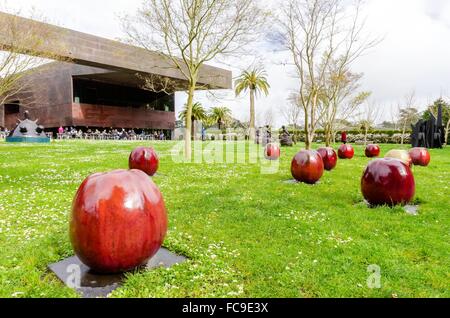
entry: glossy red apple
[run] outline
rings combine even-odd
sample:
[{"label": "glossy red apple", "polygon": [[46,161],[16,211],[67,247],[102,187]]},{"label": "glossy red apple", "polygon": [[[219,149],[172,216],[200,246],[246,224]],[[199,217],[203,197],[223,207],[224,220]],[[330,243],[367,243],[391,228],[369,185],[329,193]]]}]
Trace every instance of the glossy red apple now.
[{"label": "glossy red apple", "polygon": [[82,262],[95,271],[101,273],[114,273],[128,271],[147,262],[160,248],[167,231],[167,217],[165,205],[160,190],[146,174],[140,170],[117,170],[111,172],[94,174],[85,179],[79,188],[73,201],[70,225],[70,238],[75,252]]},{"label": "glossy red apple", "polygon": [[370,158],[377,157],[380,155],[380,148],[378,145],[374,144],[369,144],[366,146],[365,153],[366,157]]},{"label": "glossy red apple", "polygon": [[395,150],[390,150],[389,152],[385,154],[385,158],[391,158],[400,160],[406,164],[410,167],[412,166],[412,161],[411,157],[407,151],[405,150],[399,150],[393,149]]},{"label": "glossy red apple", "polygon": [[265,150],[265,158],[269,160],[275,160],[279,159],[280,155],[280,147],[276,144],[272,143],[270,143],[266,145]]},{"label": "glossy red apple", "polygon": [[319,181],[322,176],[324,172],[324,166],[322,158],[317,151],[313,150],[302,150],[296,154],[292,161],[291,168],[291,172],[293,177],[298,181],[303,182],[309,184],[314,184]]},{"label": "glossy red apple", "polygon": [[347,144],[342,144],[344,145],[341,145],[338,151],[338,155],[340,159],[352,159],[354,155],[354,150],[352,146]]},{"label": "glossy red apple", "polygon": [[390,205],[390,206],[409,203],[413,199],[415,192],[415,183],[413,175],[409,166],[397,159],[388,158],[372,160],[368,165],[362,177],[361,184],[362,193],[365,199],[372,205]]},{"label": "glossy red apple", "polygon": [[409,150],[409,154],[411,158],[414,165],[427,166],[429,165],[430,161],[430,154],[426,148],[413,148]]},{"label": "glossy red apple", "polygon": [[329,147],[325,147],[323,148],[319,148],[317,151],[322,158],[324,165],[324,169],[328,171],[332,170],[336,167],[337,163],[337,155],[334,149]]},{"label": "glossy red apple", "polygon": [[154,175],[158,169],[159,163],[159,159],[156,153],[153,148],[149,147],[138,147],[132,151],[129,157],[129,169],[135,169],[142,170],[150,176]]}]

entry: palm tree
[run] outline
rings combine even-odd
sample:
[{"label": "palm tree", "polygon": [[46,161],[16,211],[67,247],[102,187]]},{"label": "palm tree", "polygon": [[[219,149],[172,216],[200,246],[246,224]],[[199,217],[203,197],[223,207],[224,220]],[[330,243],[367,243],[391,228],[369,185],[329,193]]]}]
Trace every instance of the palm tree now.
[{"label": "palm tree", "polygon": [[210,113],[210,117],[214,119],[214,120],[218,125],[218,129],[221,130],[222,126],[222,124],[226,122],[231,116],[231,110],[228,108],[224,106],[220,107],[215,107],[211,108]]},{"label": "palm tree", "polygon": [[[201,103],[197,102],[192,105],[192,115],[190,121],[191,119],[191,129],[192,129],[191,133],[192,139],[195,139],[195,129],[194,124],[196,120],[198,121],[202,121],[206,119],[207,115],[205,110],[201,104]],[[186,121],[186,128],[187,126],[187,120],[186,116],[187,112],[187,106],[186,104],[184,110],[179,113],[179,118]]]},{"label": "palm tree", "polygon": [[269,90],[270,86],[267,80],[265,70],[256,68],[252,69],[254,70],[248,71],[244,71],[240,76],[235,82],[235,88],[236,96],[238,96],[243,92],[250,90],[250,123],[249,127],[250,131],[250,139],[254,140],[255,124],[255,98],[258,94],[262,92],[267,96],[269,94]]}]

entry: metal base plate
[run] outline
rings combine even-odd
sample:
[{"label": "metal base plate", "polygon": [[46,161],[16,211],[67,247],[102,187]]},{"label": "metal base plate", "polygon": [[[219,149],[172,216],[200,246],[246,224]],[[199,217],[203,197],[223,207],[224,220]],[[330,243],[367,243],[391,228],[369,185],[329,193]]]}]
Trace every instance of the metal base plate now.
[{"label": "metal base plate", "polygon": [[[125,278],[125,273],[119,274],[100,274],[92,272],[88,267],[81,262],[77,256],[73,256],[56,263],[50,264],[48,267],[57,277],[69,287],[73,288],[85,298],[105,297],[110,293],[121,285]],[[143,270],[149,270],[161,267],[168,268],[176,264],[180,264],[186,261],[186,257],[175,254],[164,248],[161,248],[148,262],[143,268]]]}]

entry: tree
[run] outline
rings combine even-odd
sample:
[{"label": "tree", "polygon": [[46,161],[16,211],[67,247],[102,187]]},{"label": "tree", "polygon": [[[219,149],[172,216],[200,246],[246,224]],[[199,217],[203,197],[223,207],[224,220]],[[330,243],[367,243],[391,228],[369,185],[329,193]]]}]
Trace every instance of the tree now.
[{"label": "tree", "polygon": [[[33,79],[29,75],[37,70],[37,67],[42,65],[48,61],[43,58],[57,58],[48,52],[44,57],[41,48],[45,41],[51,38],[56,43],[52,37],[49,26],[45,24],[35,24],[31,27],[27,28],[22,27],[21,21],[19,15],[22,13],[19,11],[12,14],[8,14],[1,12],[0,27],[2,34],[2,45],[0,48],[0,127],[3,122],[4,104],[14,103],[17,102],[17,96],[20,96],[20,105],[28,108],[39,104],[39,102],[31,89],[37,85],[45,85],[45,83],[35,82],[31,83]],[[42,17],[38,16],[33,12],[30,18],[38,19],[42,20]],[[1,7],[1,11],[9,11],[8,8]]]},{"label": "tree", "polygon": [[218,125],[218,129],[220,130],[222,129],[222,125],[226,123],[231,117],[231,110],[228,108],[224,106],[220,107],[213,107],[210,111],[210,115],[209,115]]},{"label": "tree", "polygon": [[295,94],[290,94],[292,95],[288,98],[288,102],[280,107],[280,112],[281,114],[288,124],[288,126],[292,126],[294,130],[298,129],[300,120],[301,120],[302,110],[301,106],[299,104],[299,99],[297,95]]},{"label": "tree", "polygon": [[[220,56],[226,56],[241,51],[245,44],[250,43],[258,36],[258,32],[266,17],[252,0],[145,0],[135,19],[125,19],[124,28],[130,39],[148,50],[157,51],[166,58],[172,67],[182,74],[187,82],[187,97],[186,118],[191,118],[195,90],[199,88],[199,70],[206,63],[215,59]],[[191,121],[186,120],[185,155],[187,159],[191,159]]]},{"label": "tree", "polygon": [[[195,141],[195,121],[202,121],[202,122],[207,119],[207,114],[205,110],[202,105],[198,102],[197,102],[192,105],[190,113],[188,110],[188,107],[186,103],[185,106],[184,110],[179,113],[179,118],[185,121],[186,122],[190,122],[191,124],[190,126],[189,124],[191,135],[191,139],[192,137]],[[189,113],[190,115],[190,120],[188,120],[188,115]]]},{"label": "tree", "polygon": [[437,116],[439,106],[442,106],[442,110],[443,122],[445,125],[444,130],[445,128],[445,144],[448,145],[448,137],[450,130],[450,103],[445,101],[443,98],[440,98],[437,100],[431,105],[428,108],[422,115],[422,119],[427,120],[431,118],[431,114],[433,114],[436,118]]},{"label": "tree", "polygon": [[407,128],[411,126],[412,124],[416,123],[420,116],[418,110],[414,107],[415,101],[415,93],[416,92],[412,91],[405,96],[404,105],[403,107],[399,106],[398,109],[398,113],[399,117],[398,121],[400,126],[402,130],[401,143],[403,146],[404,142],[404,137]]},{"label": "tree", "polygon": [[362,105],[362,109],[360,113],[358,115],[358,120],[359,118],[358,124],[361,130],[363,130],[364,138],[364,144],[367,145],[367,137],[369,130],[373,128],[375,126],[376,122],[379,118],[380,114],[380,110],[377,104],[372,100],[366,100],[366,102]]},{"label": "tree", "polygon": [[[324,92],[328,92],[328,101],[334,98],[339,99],[341,85],[332,85],[333,89],[327,89],[327,79],[333,74],[339,77],[349,71],[349,66],[368,49],[380,42],[363,35],[364,21],[360,20],[361,1],[356,1],[352,15],[346,15],[351,11],[343,7],[342,1],[336,0],[289,0],[283,11],[283,18],[281,23],[284,33],[285,45],[291,54],[299,84],[298,94],[304,115],[306,142],[306,148],[310,149],[314,138],[316,129],[326,109],[321,103],[324,99]],[[337,71],[330,72],[331,67]],[[331,103],[327,105],[336,105]]]},{"label": "tree", "polygon": [[249,90],[250,98],[250,122],[249,127],[250,131],[249,134],[252,141],[255,137],[255,99],[260,93],[264,93],[266,96],[269,94],[269,90],[270,86],[267,80],[265,71],[262,69],[255,68],[250,71],[243,71],[239,78],[235,82],[235,90],[236,96],[239,96],[240,94]]}]

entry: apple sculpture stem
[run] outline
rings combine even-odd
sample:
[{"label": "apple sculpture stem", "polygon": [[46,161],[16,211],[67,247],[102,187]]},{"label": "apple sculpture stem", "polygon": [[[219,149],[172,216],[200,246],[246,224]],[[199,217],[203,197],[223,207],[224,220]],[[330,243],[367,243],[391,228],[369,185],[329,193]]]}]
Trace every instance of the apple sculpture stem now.
[{"label": "apple sculpture stem", "polygon": [[341,145],[338,151],[338,155],[340,159],[352,159],[354,155],[354,150],[352,146],[348,144],[345,144]]},{"label": "apple sculpture stem", "polygon": [[152,176],[157,172],[159,165],[159,159],[157,154],[153,148],[149,147],[136,147],[131,153],[129,157],[129,169],[136,169],[144,171],[147,175]]},{"label": "apple sculpture stem", "polygon": [[265,150],[265,158],[268,160],[278,160],[280,157],[280,152],[281,154],[280,148],[277,144],[271,143],[270,143],[266,145]]},{"label": "apple sculpture stem", "polygon": [[415,181],[410,167],[403,162],[397,159],[388,158],[372,160],[366,168],[361,179],[361,189],[364,197],[372,206],[385,205],[393,206],[399,204],[407,204],[413,199],[415,192]]},{"label": "apple sculpture stem", "polygon": [[303,182],[309,184],[314,184],[319,181],[322,176],[324,172],[324,166],[322,158],[317,151],[313,150],[302,150],[296,154],[292,161],[291,166],[291,172],[293,177],[298,181]]},{"label": "apple sculpture stem", "polygon": [[117,170],[111,172],[94,174],[85,179],[79,188],[73,201],[70,225],[70,238],[75,252],[82,262],[96,272],[103,273],[115,273],[127,271],[144,264],[160,249],[167,231],[167,216],[164,201],[159,189],[145,173],[139,170]]},{"label": "apple sculpture stem", "polygon": [[317,151],[322,158],[324,165],[324,169],[328,171],[332,170],[336,167],[337,163],[337,155],[334,149],[329,147],[325,147],[323,148],[319,148]]},{"label": "apple sculpture stem", "polygon": [[370,158],[377,157],[380,155],[380,148],[378,145],[374,144],[369,144],[366,146],[365,153],[366,157]]},{"label": "apple sculpture stem", "polygon": [[414,165],[424,166],[425,167],[429,165],[431,158],[428,149],[424,148],[413,148],[409,150],[409,154]]}]

